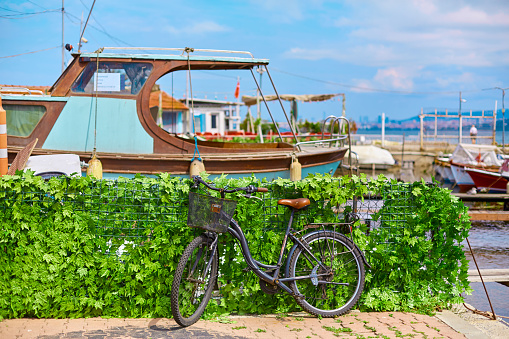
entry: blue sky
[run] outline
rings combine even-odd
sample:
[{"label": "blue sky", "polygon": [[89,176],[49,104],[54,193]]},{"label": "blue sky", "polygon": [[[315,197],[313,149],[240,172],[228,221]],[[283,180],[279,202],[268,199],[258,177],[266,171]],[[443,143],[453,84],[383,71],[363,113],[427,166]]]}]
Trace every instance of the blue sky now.
[{"label": "blue sky", "polygon": [[[327,1],[323,0],[191,1],[152,0],[139,1],[119,0],[97,0],[85,36],[88,41],[81,50],[93,51],[102,46],[187,47],[251,51],[257,58],[270,58],[269,70],[280,94],[346,93],[346,115],[355,120],[366,116],[373,120],[383,112],[391,119],[402,119],[417,115],[421,109],[446,108],[457,111],[459,106],[459,91],[467,101],[462,104],[462,110],[493,110],[496,102],[501,109],[502,90],[484,90],[495,87],[509,88],[509,0],[464,1],[460,0],[371,0]],[[0,84],[29,85],[52,85],[61,73],[62,62],[61,49],[56,47],[62,45],[62,0],[0,1]],[[196,82],[195,96],[233,100],[237,75],[198,73],[192,77]],[[77,47],[82,12],[85,20],[93,0],[65,0],[65,42]],[[330,114],[341,115],[341,104],[338,100],[324,103],[303,103],[299,105],[299,118],[317,121]],[[255,86],[249,73],[242,73],[240,83],[240,95],[254,95]],[[181,99],[185,89],[172,87],[168,77],[161,81],[164,90]],[[262,79],[264,94],[273,94],[265,74]],[[14,57],[9,56],[45,49],[50,50]],[[65,61],[70,61],[70,54],[66,52]],[[276,113],[277,120],[282,120],[282,115]]]}]

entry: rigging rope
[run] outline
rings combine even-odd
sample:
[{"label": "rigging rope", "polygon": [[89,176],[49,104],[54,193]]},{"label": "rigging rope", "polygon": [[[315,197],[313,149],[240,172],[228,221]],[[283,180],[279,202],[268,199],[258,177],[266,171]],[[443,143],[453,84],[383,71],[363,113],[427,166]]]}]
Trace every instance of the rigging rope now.
[{"label": "rigging rope", "polygon": [[189,80],[190,93],[191,101],[191,114],[193,125],[193,132],[194,136],[195,146],[193,157],[190,162],[194,161],[197,153],[198,155],[198,161],[202,161],[198,147],[197,142],[197,137],[195,127],[194,105],[193,95],[192,90],[191,71],[190,64],[190,52],[191,52],[195,51],[193,50],[195,49],[186,47],[184,51],[187,53],[188,74]]},{"label": "rigging rope", "polygon": [[97,52],[96,63],[96,67],[95,88],[95,96],[96,98],[95,103],[95,107],[94,136],[94,145],[93,152],[95,155],[96,149],[96,142],[97,126],[97,122],[98,102],[98,91],[99,79],[98,81],[99,73],[99,50]]}]

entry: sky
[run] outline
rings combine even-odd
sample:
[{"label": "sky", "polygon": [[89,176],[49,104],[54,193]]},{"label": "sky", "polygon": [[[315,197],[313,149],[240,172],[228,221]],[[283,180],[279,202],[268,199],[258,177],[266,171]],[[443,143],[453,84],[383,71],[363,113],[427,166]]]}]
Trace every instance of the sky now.
[{"label": "sky", "polygon": [[[294,0],[196,1],[148,0],[142,1],[120,0],[96,0],[84,37],[88,40],[81,50],[91,52],[101,47],[186,47],[249,51],[257,58],[270,59],[269,71],[279,94],[310,94],[343,93],[346,100],[346,116],[357,121],[376,120],[383,112],[389,119],[400,120],[416,116],[423,110],[442,109],[459,111],[460,93],[463,99],[462,110],[493,110],[502,106],[502,92],[494,87],[509,88],[509,0]],[[52,85],[62,72],[62,0],[40,0],[20,1],[0,0],[0,79],[0,84],[25,85]],[[193,97],[226,99],[233,101],[236,84],[240,79],[240,95],[255,95],[256,86],[249,72],[230,74],[222,71],[217,75],[207,72],[192,73]],[[93,0],[64,0],[64,42],[72,44],[77,52],[81,24],[87,19]],[[299,118],[317,122],[329,115],[341,115],[341,96],[335,100],[319,103],[299,103]],[[179,82],[167,75],[160,82],[162,89],[178,98],[185,96],[185,79]],[[261,81],[264,94],[274,94],[267,74],[262,74]],[[278,121],[285,119],[275,103],[269,107]],[[68,63],[73,58],[66,50],[64,63]],[[262,109],[262,118],[269,119],[267,112]],[[285,111],[290,111],[290,103],[284,103]]]}]

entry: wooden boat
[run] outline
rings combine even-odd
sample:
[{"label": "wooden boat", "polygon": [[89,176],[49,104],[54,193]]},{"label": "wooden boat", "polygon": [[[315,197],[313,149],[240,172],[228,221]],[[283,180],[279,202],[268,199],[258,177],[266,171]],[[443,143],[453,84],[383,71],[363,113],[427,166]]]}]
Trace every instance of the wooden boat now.
[{"label": "wooden boat", "polygon": [[492,193],[507,193],[507,185],[509,182],[509,159],[506,159],[500,168],[498,172],[491,171],[475,168],[465,168],[465,170],[470,176],[474,183],[477,190]]},{"label": "wooden boat", "polygon": [[446,157],[439,157],[434,161],[435,165],[435,170],[445,183],[454,183],[454,177],[452,173],[450,161],[450,158]]},{"label": "wooden boat", "polygon": [[[492,145],[464,144],[458,144],[449,161],[450,169],[454,178],[454,182],[459,188],[461,192],[466,192],[476,185],[467,171],[467,168],[483,169],[482,170],[497,172],[502,164],[502,161],[498,158],[497,153],[499,152],[497,147]],[[447,169],[444,165],[444,174]]]},{"label": "wooden boat", "polygon": [[[264,67],[268,74],[268,60],[254,58],[249,52],[241,52],[181,49],[160,49],[154,53],[147,50],[134,48],[120,52],[118,48],[110,48],[91,53],[73,54],[74,59],[46,94],[10,90],[1,98],[7,113],[8,155],[11,162],[19,150],[36,138],[40,140],[31,154],[36,155],[61,154],[76,154],[87,163],[95,149],[103,167],[104,177],[132,176],[137,173],[149,175],[165,172],[180,176],[188,176],[191,160],[201,157],[207,173],[213,175],[228,174],[233,177],[253,174],[270,179],[280,177],[289,179],[292,156],[297,158],[302,167],[302,178],[311,173],[334,173],[347,151],[346,147],[333,145],[339,141],[344,141],[347,136],[336,136],[327,140],[290,144],[283,141],[270,143],[240,143],[201,141],[168,132],[159,127],[150,106],[150,94],[157,80],[170,72],[193,70],[249,70],[257,82],[253,72],[254,67]],[[180,117],[183,126],[191,126],[192,112],[182,111]],[[208,53],[216,53],[222,56],[209,56]],[[242,57],[230,55],[240,53]]]},{"label": "wooden boat", "polygon": [[464,170],[469,174],[473,181],[476,188],[481,191],[485,191],[491,193],[506,193],[507,189],[508,179],[508,173],[505,175],[497,172],[493,172],[480,169],[472,168],[467,168]]}]

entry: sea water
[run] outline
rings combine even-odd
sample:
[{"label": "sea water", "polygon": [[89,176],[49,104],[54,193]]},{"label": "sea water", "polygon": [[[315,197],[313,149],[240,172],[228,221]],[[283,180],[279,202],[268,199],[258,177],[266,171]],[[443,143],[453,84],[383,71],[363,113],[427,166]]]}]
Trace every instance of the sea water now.
[{"label": "sea water", "polygon": [[[480,269],[509,269],[509,222],[497,221],[474,221],[468,237],[475,258]],[[509,317],[509,287],[499,283],[493,282],[485,282],[486,288],[495,312],[498,315]],[[465,302],[482,311],[491,311],[485,291],[481,282],[477,283],[471,283],[471,286],[474,290],[473,294],[468,296],[464,295]],[[465,240],[463,243],[467,259],[470,260],[469,269],[476,269],[467,243]]]},{"label": "sea water", "polygon": [[[509,269],[509,222],[497,221],[473,221],[468,237],[471,247],[480,269]],[[496,282],[485,282],[486,288],[495,312],[498,315],[509,317],[509,287]],[[482,311],[491,311],[484,288],[481,283],[474,282],[470,284],[474,291],[471,295],[462,294],[465,298],[465,302]],[[404,173],[396,173],[377,170],[375,174],[368,170],[360,170],[368,176],[383,174],[390,179],[399,179]],[[469,261],[469,269],[475,269],[475,265],[470,252],[467,242],[463,240],[462,244],[464,248],[466,257]],[[428,182],[432,179],[429,173],[424,175],[415,169],[414,174],[414,180],[419,180],[422,178]],[[452,189],[450,185],[443,185],[444,188]],[[458,187],[453,187],[452,192],[458,191]]]}]

